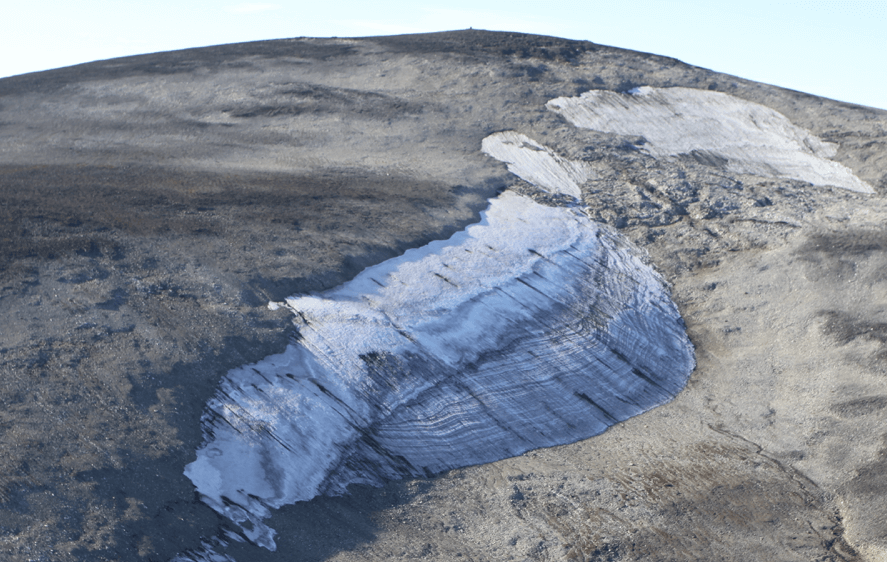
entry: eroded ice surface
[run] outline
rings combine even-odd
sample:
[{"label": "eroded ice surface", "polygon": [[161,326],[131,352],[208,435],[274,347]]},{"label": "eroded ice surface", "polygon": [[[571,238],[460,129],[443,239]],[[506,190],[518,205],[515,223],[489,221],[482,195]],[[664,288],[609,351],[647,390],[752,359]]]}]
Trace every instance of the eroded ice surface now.
[{"label": "eroded ice surface", "polygon": [[874,193],[873,188],[855,176],[848,167],[828,159],[836,154],[836,145],[824,142],[808,131],[792,124],[786,117],[772,109],[719,92],[686,88],[663,88],[641,87],[624,94],[608,91],[589,91],[577,97],[561,97],[548,102],[548,108],[562,115],[576,126],[611,133],[643,136],[647,141],[644,149],[656,157],[689,155],[711,161],[725,160],[726,168],[732,172],[797,179],[816,185],[832,185],[863,193]]},{"label": "eroded ice surface", "polygon": [[575,162],[562,157],[523,134],[512,131],[506,131],[487,136],[482,143],[483,152],[507,164],[510,172],[533,184],[555,193],[561,193],[581,200],[580,186],[595,175],[585,162]]},{"label": "eroded ice surface", "polygon": [[694,354],[678,312],[662,281],[624,238],[590,221],[580,209],[541,205],[508,191],[491,202],[481,221],[445,241],[435,242],[363,271],[352,281],[324,293],[286,299],[301,336],[285,352],[229,372],[203,418],[205,442],[186,471],[206,503],[241,525],[245,534],[257,544],[274,549],[273,532],[262,521],[272,508],[324,494],[341,494],[351,482],[378,484],[385,480],[434,474],[448,469],[498,460],[531,450],[584,439],[676,396],[694,367]]}]

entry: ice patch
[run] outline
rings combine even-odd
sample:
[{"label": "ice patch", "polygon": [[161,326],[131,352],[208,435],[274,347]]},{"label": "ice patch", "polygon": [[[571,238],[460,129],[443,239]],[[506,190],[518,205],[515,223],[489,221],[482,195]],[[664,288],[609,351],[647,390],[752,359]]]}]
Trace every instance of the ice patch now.
[{"label": "ice patch", "polygon": [[705,159],[724,159],[726,168],[731,172],[797,179],[816,185],[831,185],[862,193],[874,193],[873,188],[855,176],[850,168],[829,159],[836,154],[836,145],[823,141],[805,129],[795,126],[783,115],[770,108],[723,93],[686,88],[655,88],[644,86],[624,94],[607,91],[589,91],[577,97],[561,97],[548,102],[547,107],[563,116],[575,126],[611,133],[643,136],[647,142],[643,149],[656,157],[687,155]]},{"label": "ice patch", "polygon": [[488,136],[482,142],[483,152],[507,164],[510,172],[533,184],[550,192],[568,195],[581,200],[580,186],[595,175],[587,163],[568,160],[556,154],[548,148],[522,134],[512,131],[505,131]]},{"label": "ice patch", "polygon": [[250,541],[274,550],[274,532],[262,520],[276,507],[324,494],[342,494],[350,483],[378,484],[390,479],[431,475],[458,467],[495,461],[538,448],[573,442],[600,433],[613,424],[672,399],[684,385],[695,363],[692,346],[664,283],[626,239],[588,219],[581,209],[541,205],[508,191],[491,202],[481,221],[445,241],[434,242],[366,270],[344,285],[321,294],[290,297],[283,304],[293,312],[300,338],[283,353],[228,372],[203,418],[205,442],[185,471],[206,503],[240,525]]}]

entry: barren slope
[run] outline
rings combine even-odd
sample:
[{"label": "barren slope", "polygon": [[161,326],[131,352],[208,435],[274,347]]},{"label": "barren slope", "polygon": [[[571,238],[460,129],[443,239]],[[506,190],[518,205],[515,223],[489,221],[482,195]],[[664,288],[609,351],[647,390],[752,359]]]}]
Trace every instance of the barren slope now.
[{"label": "barren slope", "polygon": [[[206,48],[118,59],[0,80],[0,542],[0,553],[9,560],[168,560],[211,543],[240,562],[255,560],[880,560],[887,555],[887,383],[885,378],[887,206],[887,113],[742,80],[662,57],[554,38],[476,31],[363,39],[295,39]],[[283,351],[295,333],[290,312],[265,306],[295,294],[332,289],[371,266],[476,223],[489,198],[508,188],[548,205],[564,205],[563,197],[540,192],[534,178],[482,152],[485,137],[501,132],[530,141],[553,162],[565,163],[590,218],[611,227],[643,250],[668,283],[696,350],[697,366],[686,389],[672,402],[616,426],[598,437],[423,479],[395,481],[378,488],[356,484],[345,497],[320,497],[280,508],[267,522],[279,533],[276,553],[230,538],[240,530],[201,501],[184,471],[203,442],[200,417],[227,371]],[[592,90],[626,101],[641,86],[691,88],[765,106],[834,150],[806,141],[811,153],[845,169],[873,195],[769,168],[738,166],[719,152],[657,150],[653,134],[572,123],[547,104]]]}]

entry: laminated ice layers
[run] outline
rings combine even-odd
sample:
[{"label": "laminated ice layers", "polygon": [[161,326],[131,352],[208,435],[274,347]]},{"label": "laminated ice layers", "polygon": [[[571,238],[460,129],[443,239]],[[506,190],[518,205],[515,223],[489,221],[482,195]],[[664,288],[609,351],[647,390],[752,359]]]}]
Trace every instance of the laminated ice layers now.
[{"label": "laminated ice layers", "polygon": [[577,97],[561,97],[548,102],[548,108],[562,115],[575,126],[611,133],[643,136],[648,143],[643,148],[656,157],[687,155],[706,161],[723,161],[728,171],[771,177],[782,177],[801,180],[816,185],[831,185],[863,193],[874,193],[873,187],[855,176],[850,168],[829,159],[836,154],[837,145],[823,141],[808,131],[791,123],[785,116],[770,108],[723,93],[689,88],[656,88],[644,86],[624,94],[610,91],[589,91]]},{"label": "laminated ice layers", "polygon": [[283,304],[293,311],[300,336],[285,352],[229,372],[202,420],[207,439],[185,471],[207,503],[242,526],[245,534],[256,543],[274,549],[273,532],[261,522],[270,509],[323,494],[341,494],[350,483],[379,483],[388,479],[421,476],[518,455],[531,449],[573,442],[599,433],[610,426],[673,398],[685,384],[695,362],[682,320],[662,281],[626,240],[591,221],[577,208],[544,206],[508,191],[492,201],[481,222],[452,236],[367,269],[345,285],[318,295],[291,297]]}]

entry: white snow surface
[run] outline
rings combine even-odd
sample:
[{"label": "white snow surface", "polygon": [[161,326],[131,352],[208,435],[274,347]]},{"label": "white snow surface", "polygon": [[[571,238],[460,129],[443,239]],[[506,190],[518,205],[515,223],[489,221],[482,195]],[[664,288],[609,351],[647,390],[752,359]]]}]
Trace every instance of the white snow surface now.
[{"label": "white snow surface", "polygon": [[726,159],[726,167],[730,172],[796,179],[816,185],[831,185],[862,193],[875,193],[870,185],[856,177],[848,167],[829,159],[836,154],[836,145],[823,141],[808,131],[791,123],[787,118],[773,109],[720,92],[687,88],[656,88],[644,86],[625,93],[606,91],[589,91],[577,97],[561,97],[548,102],[547,107],[563,116],[575,126],[609,133],[642,136],[646,139],[645,150],[655,157],[690,155],[706,160]]},{"label": "white snow surface", "polygon": [[586,181],[595,176],[589,165],[583,162],[572,161],[562,157],[523,134],[512,131],[506,131],[489,135],[482,142],[483,152],[505,163],[510,172],[533,184],[550,192],[568,195],[581,200],[580,186]]},{"label": "white snow surface", "polygon": [[430,475],[452,468],[495,461],[537,448],[567,443],[595,435],[611,425],[671,399],[683,387],[696,362],[683,323],[662,281],[627,240],[589,220],[579,208],[543,206],[523,196],[507,192],[492,200],[481,221],[445,241],[434,242],[366,270],[342,286],[320,294],[290,297],[282,305],[292,310],[300,338],[282,353],[228,372],[202,420],[206,440],[185,472],[209,506],[241,525],[244,534],[255,543],[274,550],[274,531],[263,522],[273,508],[325,494],[342,494],[350,483],[379,484],[389,479]]}]

